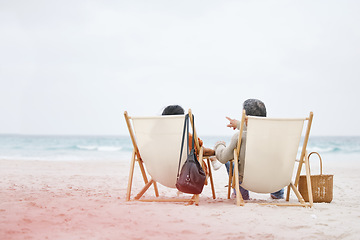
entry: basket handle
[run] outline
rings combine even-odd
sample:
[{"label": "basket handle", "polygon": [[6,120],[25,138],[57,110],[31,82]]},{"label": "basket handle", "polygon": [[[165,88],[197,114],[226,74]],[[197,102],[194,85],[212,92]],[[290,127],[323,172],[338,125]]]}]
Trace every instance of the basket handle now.
[{"label": "basket handle", "polygon": [[314,154],[318,155],[320,163],[320,175],[322,175],[322,160],[320,154],[317,152],[311,152],[310,154],[309,152],[308,159],[310,159],[310,157],[313,153]]}]

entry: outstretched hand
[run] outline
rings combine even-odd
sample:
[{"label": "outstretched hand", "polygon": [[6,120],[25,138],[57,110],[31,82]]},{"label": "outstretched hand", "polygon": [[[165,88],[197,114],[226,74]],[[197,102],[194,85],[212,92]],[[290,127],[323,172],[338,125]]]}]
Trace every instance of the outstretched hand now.
[{"label": "outstretched hand", "polygon": [[232,119],[228,117],[226,117],[227,121],[228,119],[230,123],[227,125],[227,127],[233,128],[234,131],[237,127],[237,120],[236,119]]}]

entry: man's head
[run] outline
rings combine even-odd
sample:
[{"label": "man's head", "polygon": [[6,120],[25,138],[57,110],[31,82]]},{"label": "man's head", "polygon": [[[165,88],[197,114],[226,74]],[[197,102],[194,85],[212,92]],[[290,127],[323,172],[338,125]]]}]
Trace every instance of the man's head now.
[{"label": "man's head", "polygon": [[184,110],[181,106],[177,105],[170,105],[168,106],[163,110],[162,115],[182,115],[184,114]]},{"label": "man's head", "polygon": [[265,104],[261,101],[257,99],[247,99],[243,104],[243,109],[246,111],[246,115],[251,116],[267,117],[266,116],[266,109]]}]

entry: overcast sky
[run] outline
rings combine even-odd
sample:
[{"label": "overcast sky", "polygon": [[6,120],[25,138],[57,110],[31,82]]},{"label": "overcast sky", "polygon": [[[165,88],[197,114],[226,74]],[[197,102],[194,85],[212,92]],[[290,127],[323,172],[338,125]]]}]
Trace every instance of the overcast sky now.
[{"label": "overcast sky", "polygon": [[149,0],[83,1],[78,0],[64,1],[14,1],[0,0],[0,133],[31,134],[128,134],[123,114],[126,109],[130,115],[159,115],[166,105],[177,104],[194,111],[198,135],[232,135],[232,130],[226,128],[226,116],[240,119],[242,102],[248,98],[259,98],[265,102],[269,117],[303,117],[314,111],[312,135],[360,135],[359,93],[360,85],[360,0],[310,0],[296,1],[282,0],[190,1]]}]

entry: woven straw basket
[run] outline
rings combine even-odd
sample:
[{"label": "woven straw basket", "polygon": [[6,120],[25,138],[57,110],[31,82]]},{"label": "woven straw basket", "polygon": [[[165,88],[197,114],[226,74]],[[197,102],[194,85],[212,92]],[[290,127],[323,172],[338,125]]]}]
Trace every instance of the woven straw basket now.
[{"label": "woven straw basket", "polygon": [[[323,175],[322,172],[322,160],[319,153],[315,152],[311,152],[308,156],[309,160],[312,154],[314,154],[318,155],[320,162],[320,175],[312,175],[310,176],[312,189],[313,201],[315,203],[324,202],[329,203],[332,201],[333,197],[333,175]],[[306,202],[309,202],[308,195],[307,184],[305,175],[301,175],[299,181],[298,189],[301,194]]]}]

